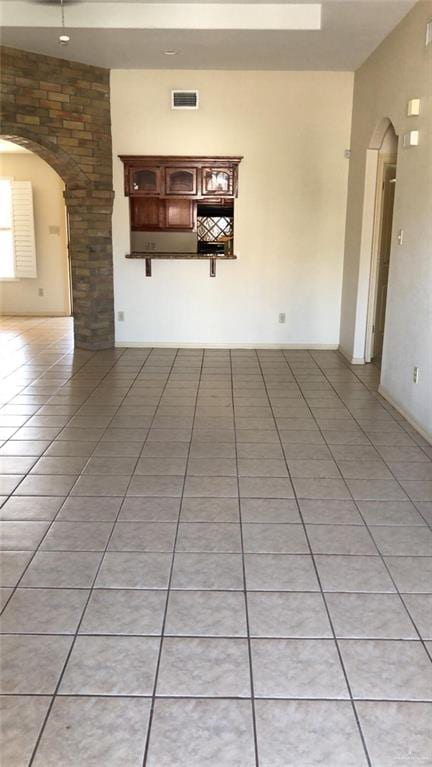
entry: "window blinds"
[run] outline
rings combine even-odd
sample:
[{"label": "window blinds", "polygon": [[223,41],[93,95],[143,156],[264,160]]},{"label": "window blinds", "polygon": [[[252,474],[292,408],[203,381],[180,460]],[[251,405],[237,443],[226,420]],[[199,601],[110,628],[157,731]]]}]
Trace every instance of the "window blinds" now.
[{"label": "window blinds", "polygon": [[32,186],[30,181],[11,181],[12,195],[13,231],[15,270],[15,277],[19,279],[22,278],[37,278],[37,272],[33,205]]}]

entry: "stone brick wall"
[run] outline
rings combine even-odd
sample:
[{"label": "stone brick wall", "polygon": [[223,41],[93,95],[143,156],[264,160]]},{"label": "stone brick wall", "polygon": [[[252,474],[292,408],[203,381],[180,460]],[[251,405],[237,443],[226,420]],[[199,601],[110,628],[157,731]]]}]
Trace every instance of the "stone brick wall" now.
[{"label": "stone brick wall", "polygon": [[65,198],[69,220],[73,307],[76,345],[81,348],[92,349],[110,348],[114,342],[113,287],[111,220],[113,200],[109,70],[0,46],[0,135],[33,151],[48,162],[62,178],[65,184]]}]

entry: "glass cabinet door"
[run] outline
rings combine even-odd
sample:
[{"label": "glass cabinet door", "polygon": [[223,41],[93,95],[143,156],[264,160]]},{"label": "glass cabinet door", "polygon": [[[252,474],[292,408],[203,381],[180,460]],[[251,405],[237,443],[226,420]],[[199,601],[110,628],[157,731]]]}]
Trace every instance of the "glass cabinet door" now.
[{"label": "glass cabinet door", "polygon": [[229,168],[203,168],[202,175],[202,196],[224,197],[225,196],[233,196],[233,171]]},{"label": "glass cabinet door", "polygon": [[154,196],[160,194],[160,169],[158,168],[146,167],[148,168],[130,168],[130,192],[133,194],[141,194]]},{"label": "glass cabinet door", "polygon": [[182,196],[187,195],[195,196],[197,193],[197,168],[190,168],[186,167],[178,168],[167,167],[165,170],[165,194]]}]

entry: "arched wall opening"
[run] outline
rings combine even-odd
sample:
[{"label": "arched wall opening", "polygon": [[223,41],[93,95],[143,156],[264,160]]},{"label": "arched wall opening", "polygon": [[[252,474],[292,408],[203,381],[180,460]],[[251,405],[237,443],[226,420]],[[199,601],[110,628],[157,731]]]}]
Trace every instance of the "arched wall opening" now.
[{"label": "arched wall opening", "polygon": [[[19,218],[18,231],[10,230],[2,247],[3,257],[0,284],[0,311],[2,315],[68,316],[72,314],[70,283],[70,274],[67,243],[67,226],[64,196],[64,183],[59,175],[47,162],[31,151],[11,142],[0,140],[0,173],[1,189],[5,196],[4,203],[13,224],[13,199],[19,205],[15,213]],[[23,187],[32,204],[28,207],[21,199]],[[24,274],[20,273],[24,256]]]},{"label": "arched wall opening", "polygon": [[9,48],[1,47],[0,81],[7,97],[2,100],[1,125],[0,138],[13,142],[33,152],[48,163],[60,176],[65,186],[64,197],[67,211],[69,252],[73,305],[75,346],[93,351],[114,346],[114,315],[112,241],[111,221],[113,200],[109,70]]},{"label": "arched wall opening", "polygon": [[381,175],[380,156],[387,151],[386,141],[391,140],[397,149],[397,135],[390,118],[384,117],[377,124],[372,134],[366,156],[362,217],[356,312],[354,339],[353,363],[361,364],[371,361],[373,348],[373,326],[374,310],[376,303],[376,280],[378,236],[378,226],[380,218],[380,198],[379,191],[383,180]]},{"label": "arched wall opening", "polygon": [[[370,261],[369,288],[365,345],[365,363],[374,360],[381,361],[387,296],[387,290],[392,228],[394,196],[396,181],[396,175],[398,139],[392,123],[387,119],[385,133],[373,137],[379,144],[376,149],[368,149],[377,153],[376,161],[377,169],[375,180],[374,210],[373,215],[371,257]],[[384,120],[380,127],[384,128]]]},{"label": "arched wall opening", "polygon": [[[14,143],[30,151],[45,161],[57,172],[64,184],[64,197],[66,208],[68,239],[69,271],[71,286],[71,302],[73,307],[75,347],[93,350],[111,348],[114,344],[114,309],[113,305],[111,221],[113,197],[113,192],[94,189],[85,175],[71,157],[60,149],[53,150],[48,141],[40,143],[28,137],[28,132],[21,130],[21,135],[10,132],[0,134],[0,139]],[[1,124],[4,132],[5,125]]]}]

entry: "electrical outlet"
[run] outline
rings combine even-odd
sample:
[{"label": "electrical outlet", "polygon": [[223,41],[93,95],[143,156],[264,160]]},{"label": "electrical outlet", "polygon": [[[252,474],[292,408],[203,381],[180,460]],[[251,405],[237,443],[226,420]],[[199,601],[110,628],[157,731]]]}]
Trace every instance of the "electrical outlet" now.
[{"label": "electrical outlet", "polygon": [[125,317],[124,311],[118,311],[117,315],[118,321],[124,321]]},{"label": "electrical outlet", "polygon": [[286,314],[284,313],[279,313],[279,323],[284,324],[286,321]]},{"label": "electrical outlet", "polygon": [[44,290],[41,286],[38,290],[38,293],[39,297],[43,297],[44,295]]},{"label": "electrical outlet", "polygon": [[413,381],[416,385],[419,381],[419,367],[415,366],[413,370]]}]

